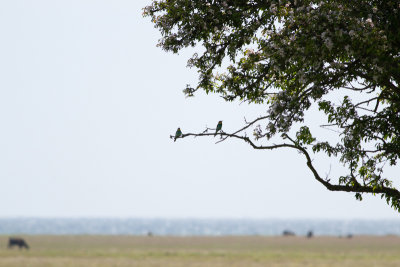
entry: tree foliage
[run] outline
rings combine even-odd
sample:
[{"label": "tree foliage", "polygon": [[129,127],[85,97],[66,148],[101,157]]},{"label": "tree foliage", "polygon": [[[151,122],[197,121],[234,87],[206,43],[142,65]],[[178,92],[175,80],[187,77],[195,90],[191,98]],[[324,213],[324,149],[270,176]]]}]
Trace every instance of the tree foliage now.
[{"label": "tree foliage", "polygon": [[[267,112],[233,133],[221,132],[221,140],[238,137],[257,149],[273,149],[281,147],[289,147],[297,150],[306,156],[307,164],[315,178],[330,190],[356,193],[356,198],[361,200],[363,193],[379,194],[392,206],[400,212],[400,192],[392,186],[393,177],[385,177],[384,172],[386,166],[396,166],[400,153],[400,2],[392,0],[302,0],[204,0],[200,1],[186,0],[153,1],[151,5],[144,8],[144,15],[150,17],[162,36],[158,44],[162,49],[176,53],[187,47],[195,47],[197,52],[188,60],[188,66],[198,69],[199,79],[197,86],[187,86],[184,90],[185,95],[192,96],[199,90],[220,95],[227,101],[239,100],[250,103],[265,105]],[[335,157],[348,168],[348,173],[335,179],[323,179],[312,164],[311,153],[324,153],[330,157]],[[338,133],[337,142],[317,139],[304,121],[306,112],[313,108],[324,114],[323,126]],[[207,129],[201,134],[184,134],[180,137],[212,135]],[[271,139],[280,137],[283,143],[271,146]],[[246,134],[253,131],[252,138]]]}]

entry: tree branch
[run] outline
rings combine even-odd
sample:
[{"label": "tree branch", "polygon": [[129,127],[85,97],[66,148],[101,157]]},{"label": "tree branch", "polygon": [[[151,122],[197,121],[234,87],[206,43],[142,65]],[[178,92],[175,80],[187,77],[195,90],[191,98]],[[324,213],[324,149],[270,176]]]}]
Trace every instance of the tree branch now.
[{"label": "tree branch", "polygon": [[[248,128],[252,125],[258,121],[263,120],[268,118],[268,116],[262,116],[264,117],[260,117],[250,122],[248,122],[245,120],[247,124],[246,126],[240,129],[233,133],[233,135],[234,135]],[[221,139],[221,140],[216,143],[219,143],[225,141],[229,136],[227,136]]]},{"label": "tree branch", "polygon": [[[262,150],[270,150],[279,148],[283,147],[287,147],[296,148],[296,146],[294,145],[285,143],[281,144],[275,144],[268,146],[259,146],[255,144],[251,140],[249,137],[245,136],[236,135],[235,133],[231,134],[229,134],[224,132],[220,132],[216,135],[220,135],[222,137],[224,136],[225,139],[229,137],[240,139],[246,142],[250,145],[255,149]],[[181,138],[183,138],[191,136],[195,137],[204,136],[215,136],[215,133],[207,133],[208,129],[202,133],[189,133],[183,134],[179,137],[176,139]],[[174,138],[174,136],[170,135],[170,138]],[[219,143],[220,141],[216,142]]]},{"label": "tree branch", "polygon": [[312,163],[311,157],[305,148],[301,147],[296,147],[296,149],[300,150],[306,158],[308,167],[312,172],[316,180],[325,186],[328,190],[333,191],[353,192],[358,193],[366,193],[381,194],[385,194],[392,197],[396,199],[400,199],[400,191],[393,188],[383,186],[381,187],[375,187],[377,188],[367,186],[363,186],[357,182],[354,186],[346,185],[336,185],[332,184],[325,180],[321,178]]},{"label": "tree branch", "polygon": [[[280,148],[285,147],[296,149],[304,155],[306,159],[306,164],[313,174],[315,179],[327,188],[328,190],[333,191],[351,192],[358,193],[387,194],[385,195],[395,199],[400,200],[400,191],[390,187],[381,186],[379,187],[373,187],[361,184],[357,182],[353,185],[349,185],[331,184],[330,180],[322,178],[317,171],[313,165],[312,160],[307,150],[303,147],[299,145],[291,138],[285,133],[284,137],[290,140],[293,144],[284,143],[280,144],[275,144],[268,146],[259,146],[255,144],[251,141],[249,137],[245,136],[242,136],[235,134],[246,129],[257,121],[263,119],[263,117],[260,117],[234,133],[231,134],[223,132],[218,133],[224,140],[230,137],[239,139],[244,141],[255,149],[262,150],[271,150]],[[215,133],[208,133],[208,131],[213,129],[208,128],[202,133],[190,133],[182,134],[179,138],[185,138],[191,136],[195,137],[204,136],[215,136]],[[171,134],[170,138],[175,138]]]}]

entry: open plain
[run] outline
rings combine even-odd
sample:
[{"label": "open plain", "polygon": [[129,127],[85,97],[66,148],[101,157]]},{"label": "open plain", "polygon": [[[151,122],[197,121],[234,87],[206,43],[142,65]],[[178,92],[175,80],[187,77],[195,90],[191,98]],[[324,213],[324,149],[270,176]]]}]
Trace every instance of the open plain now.
[{"label": "open plain", "polygon": [[23,236],[31,248],[27,250],[7,249],[8,236],[0,236],[0,267],[11,267],[73,267],[125,267],[129,266],[152,267],[158,266],[163,267],[175,266],[184,267],[201,267],[205,266],[226,267],[242,266],[247,267],[259,266],[282,267],[328,267],[353,267],[359,266],[370,267],[400,267],[400,237],[392,236],[377,237],[363,236],[358,236],[351,238],[327,237],[316,237],[309,239],[302,237],[272,237],[250,236],[205,237],[119,236]]}]

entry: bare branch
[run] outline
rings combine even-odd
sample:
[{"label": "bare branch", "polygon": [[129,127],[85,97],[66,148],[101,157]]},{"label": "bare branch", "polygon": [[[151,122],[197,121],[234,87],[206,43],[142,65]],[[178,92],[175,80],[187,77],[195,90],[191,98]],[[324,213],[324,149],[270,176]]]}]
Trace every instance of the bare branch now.
[{"label": "bare branch", "polygon": [[[275,144],[268,146],[259,146],[255,144],[249,137],[237,135],[237,133],[247,128],[259,120],[261,120],[265,117],[260,117],[239,130],[232,134],[227,133],[223,132],[218,133],[224,140],[229,137],[243,140],[255,149],[262,150],[271,150],[284,147],[292,148],[298,151],[305,156],[306,160],[306,164],[313,174],[315,179],[323,185],[330,191],[338,191],[360,193],[385,194],[396,199],[400,199],[400,191],[394,188],[383,186],[376,187],[372,187],[367,185],[362,185],[357,181],[353,175],[352,176],[353,184],[351,185],[331,184],[327,176],[325,180],[321,177],[313,165],[312,160],[306,148],[299,145],[290,137],[286,134],[282,134],[283,138],[290,140],[292,144],[285,143],[279,144]],[[191,136],[195,137],[204,136],[214,136],[216,133],[208,133],[206,132],[208,129],[202,133],[186,133],[177,138],[185,138]]]},{"label": "bare branch", "polygon": [[[246,118],[244,118],[245,121],[247,125],[233,133],[233,135],[234,135],[241,132],[245,130],[251,126],[255,123],[261,120],[267,119],[269,117],[267,116],[262,116],[264,117],[260,117],[250,122],[247,122]],[[219,143],[225,141],[229,136],[227,136],[221,139],[221,140],[216,143]]]},{"label": "bare branch", "polygon": [[[285,143],[281,144],[275,144],[268,146],[259,146],[252,142],[250,138],[246,136],[235,135],[237,134],[235,133],[231,134],[223,132],[221,132],[216,135],[224,136],[222,137],[226,138],[224,140],[229,137],[240,139],[246,142],[251,145],[254,149],[265,150],[270,150],[283,147],[287,147],[296,148],[296,146],[289,144]],[[214,136],[215,134],[216,133],[197,133],[199,134],[193,133],[186,133],[177,138],[183,138],[191,136],[195,137],[206,136]],[[169,137],[173,138],[173,135]],[[218,141],[217,143],[221,142],[222,141]]]}]

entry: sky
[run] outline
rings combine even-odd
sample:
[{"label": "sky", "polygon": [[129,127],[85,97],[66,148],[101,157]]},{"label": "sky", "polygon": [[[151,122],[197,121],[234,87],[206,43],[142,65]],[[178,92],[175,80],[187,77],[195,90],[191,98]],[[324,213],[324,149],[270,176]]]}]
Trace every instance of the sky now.
[{"label": "sky", "polygon": [[[399,215],[378,197],[366,196],[362,202],[356,201],[353,194],[328,191],[313,178],[302,156],[293,150],[255,151],[245,144],[231,139],[216,145],[217,138],[184,138],[174,143],[169,137],[179,127],[185,132],[200,132],[206,127],[215,127],[219,120],[224,120],[224,131],[233,131],[243,125],[244,117],[251,119],[265,113],[265,106],[234,103],[226,103],[216,95],[200,94],[194,98],[185,98],[181,90],[188,84],[196,84],[197,72],[185,66],[193,50],[184,51],[177,55],[166,53],[156,46],[160,34],[152,25],[149,18],[142,18],[142,10],[151,0],[70,0],[66,1],[42,0],[0,1],[0,200],[0,217],[63,217],[234,218],[389,219],[398,219]],[[342,167],[327,159],[317,158],[319,172],[334,175]]]}]

